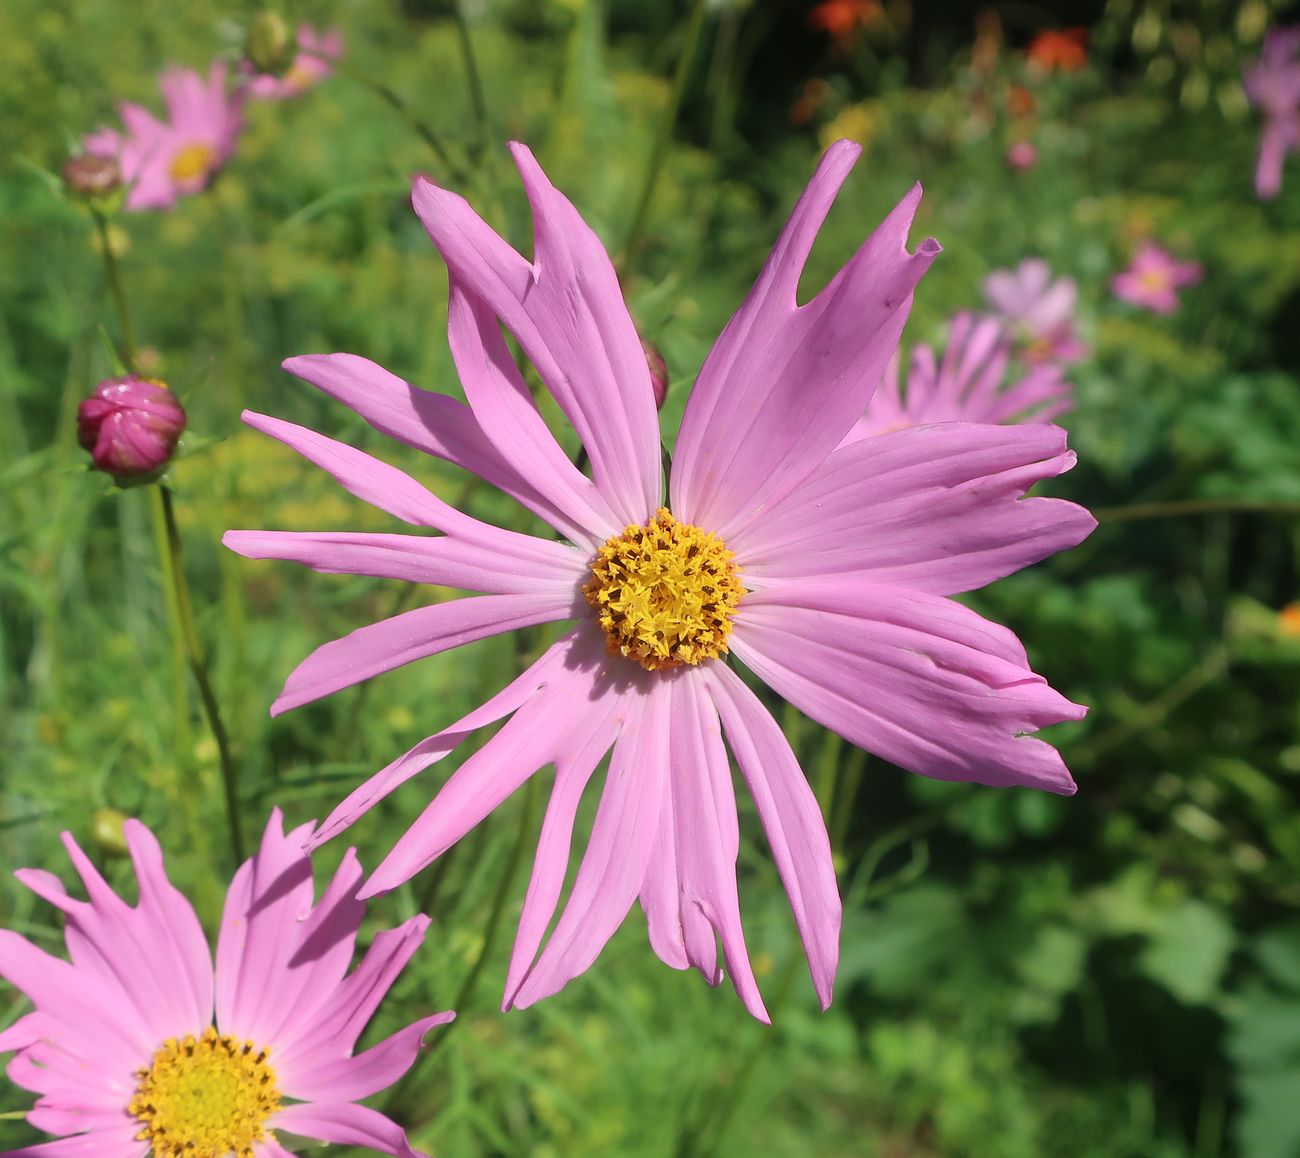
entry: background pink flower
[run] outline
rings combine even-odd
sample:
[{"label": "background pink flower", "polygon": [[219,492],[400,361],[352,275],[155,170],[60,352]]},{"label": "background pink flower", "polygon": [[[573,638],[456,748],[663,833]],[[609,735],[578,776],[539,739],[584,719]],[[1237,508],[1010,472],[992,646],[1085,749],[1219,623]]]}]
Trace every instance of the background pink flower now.
[{"label": "background pink flower", "polygon": [[1266,36],[1259,56],[1248,65],[1243,76],[1244,87],[1251,103],[1260,110],[1264,118],[1255,177],[1256,193],[1261,198],[1273,198],[1280,192],[1284,161],[1289,152],[1300,149],[1300,26],[1272,28]]},{"label": "background pink flower", "polygon": [[1008,423],[1049,420],[1072,407],[1072,386],[1064,380],[1060,366],[1042,363],[1007,383],[1013,350],[1002,323],[996,319],[960,312],[950,323],[948,345],[940,362],[930,347],[921,343],[912,350],[904,390],[898,356],[892,358],[881,383],[845,442],[910,426],[940,422]]},{"label": "background pink flower", "polygon": [[358,1036],[425,935],[429,920],[421,915],[376,936],[358,967],[346,977],[365,906],[357,897],[363,871],[351,850],[315,905],[310,861],[301,848],[311,825],[284,832],[278,809],[270,817],[258,853],[238,869],[227,894],[214,963],[193,908],[166,876],[159,842],[143,824],[128,819],[124,833],[139,884],[139,903],[131,908],[111,888],[68,833],[62,839],[89,895],[86,902],[69,897],[57,877],[40,869],[18,870],[19,881],[65,914],[68,960],[53,956],[16,933],[0,929],[0,976],[27,996],[35,1008],[0,1034],[0,1051],[17,1051],[6,1072],[14,1083],[40,1095],[27,1121],[62,1140],[9,1153],[50,1158],[141,1158],[151,1149],[155,1155],[251,1152],[258,1158],[288,1158],[275,1131],[416,1158],[401,1128],[379,1112],[355,1103],[390,1085],[409,1068],[428,1029],[451,1020],[450,1012],[426,1017],[353,1056]]},{"label": "background pink flower", "polygon": [[168,68],[158,81],[167,110],[167,118],[162,121],[142,106],[122,101],[119,109],[125,132],[105,127],[83,138],[86,153],[116,158],[121,169],[123,182],[129,189],[124,207],[132,211],[172,208],[178,197],[202,191],[231,156],[242,128],[242,88],[227,92],[227,69],[223,61],[213,62],[206,80],[197,72],[179,67]]},{"label": "background pink flower", "polygon": [[1077,286],[1073,278],[1064,277],[1054,280],[1047,262],[1040,258],[1027,258],[1012,270],[997,270],[988,275],[983,284],[984,296],[991,313],[1006,324],[1012,337],[1022,346],[1021,354],[1029,361],[1048,361],[1066,364],[1085,357],[1089,348],[1078,339],[1074,326],[1073,316],[1077,300]]},{"label": "background pink flower", "polygon": [[1140,246],[1126,269],[1115,275],[1110,286],[1115,296],[1132,304],[1163,314],[1173,313],[1179,303],[1176,289],[1197,283],[1203,278],[1203,267],[1195,262],[1179,262],[1167,251],[1149,241]]},{"label": "background pink flower", "polygon": [[[468,403],[417,388],[354,354],[293,357],[285,366],[402,442],[465,468],[518,500],[553,529],[540,537],[502,530],[454,510],[413,478],[352,447],[282,420],[249,413],[245,420],[321,466],[357,497],[436,535],[228,531],[225,544],[248,557],[293,560],[321,571],[390,577],[486,593],[415,609],[320,647],[291,674],[272,712],[288,710],[423,657],[538,622],[578,622],[499,695],[395,760],[340,803],[312,840],[325,841],[485,725],[511,718],[453,773],[366,884],[366,895],[397,887],[450,848],[542,766],[557,768],[506,982],[505,1007],[536,1003],[588,968],[638,898],[655,952],[673,968],[695,967],[714,985],[728,974],[749,1012],[767,1020],[741,928],[737,879],[738,817],[727,746],[751,792],[794,913],[820,1003],[829,1005],[838,957],[840,903],[826,830],[817,802],[778,723],[723,657],[728,651],[804,713],[892,762],[935,778],[1075,791],[1059,753],[1028,733],[1083,713],[1033,673],[1016,636],[946,596],[973,589],[1081,540],[1096,524],[1082,508],[1050,498],[1019,501],[1026,487],[1074,464],[1059,428],[946,425],[911,429],[841,448],[898,342],[915,286],[940,249],[933,241],[905,248],[921,189],[914,188],[823,290],[801,305],[795,291],[819,229],[861,149],[844,140],[828,149],[751,291],[706,358],[681,421],[665,508],[660,436],[647,360],[604,246],[523,145],[512,147],[534,215],[533,260],[522,257],[457,195],[417,179],[412,202],[450,272],[449,339]],[[504,340],[512,333],[582,440],[592,475],[577,470],[548,428]],[[564,888],[579,801],[604,756],[613,750],[593,828],[566,906],[542,948]]]},{"label": "background pink flower", "polygon": [[341,56],[343,51],[342,31],[334,27],[318,33],[313,26],[305,23],[299,26],[297,32],[298,53],[292,64],[283,76],[255,75],[248,84],[248,94],[255,99],[275,101],[289,99],[301,95],[332,73],[333,69],[331,62]]}]

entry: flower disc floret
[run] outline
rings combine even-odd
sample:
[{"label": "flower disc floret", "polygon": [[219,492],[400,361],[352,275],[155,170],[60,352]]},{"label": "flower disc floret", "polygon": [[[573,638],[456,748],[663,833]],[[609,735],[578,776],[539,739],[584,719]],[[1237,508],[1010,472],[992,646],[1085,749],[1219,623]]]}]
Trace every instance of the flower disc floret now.
[{"label": "flower disc floret", "polygon": [[175,181],[185,183],[205,180],[217,162],[216,152],[211,145],[201,142],[196,142],[183,147],[176,152],[170,163],[170,174]]},{"label": "flower disc floret", "polygon": [[266,1138],[265,1122],[280,1107],[281,1097],[274,1071],[268,1063],[267,1052],[250,1041],[241,1042],[210,1027],[198,1038],[191,1034],[167,1040],[154,1055],[149,1067],[138,1072],[139,1082],[128,1110],[144,1127],[135,1137],[149,1142],[154,1158],[253,1158],[255,1144]]},{"label": "flower disc floret", "polygon": [[667,508],[662,508],[645,525],[630,525],[601,545],[582,593],[597,612],[611,652],[621,654],[651,671],[683,665],[695,665],[727,652],[733,616],[744,590],[732,553],[716,535],[676,520]]}]

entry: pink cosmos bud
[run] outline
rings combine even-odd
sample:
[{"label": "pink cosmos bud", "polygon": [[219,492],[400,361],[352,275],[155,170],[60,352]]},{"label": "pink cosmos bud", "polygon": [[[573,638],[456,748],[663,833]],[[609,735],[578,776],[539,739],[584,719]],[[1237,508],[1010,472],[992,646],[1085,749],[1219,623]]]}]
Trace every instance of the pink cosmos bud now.
[{"label": "pink cosmos bud", "polygon": [[292,66],[297,50],[296,38],[293,31],[280,14],[272,9],[263,9],[253,17],[248,27],[245,45],[245,55],[257,73],[278,77],[283,75]]},{"label": "pink cosmos bud", "polygon": [[152,481],[168,463],[186,423],[185,411],[170,389],[160,381],[132,375],[100,382],[91,397],[80,403],[77,416],[79,444],[92,455],[95,468],[111,474],[120,486]]},{"label": "pink cosmos bud", "polygon": [[1007,152],[1006,157],[1007,164],[1014,170],[1026,170],[1032,168],[1036,163],[1038,155],[1036,147],[1030,141],[1018,141],[1011,145]]},{"label": "pink cosmos bud", "polygon": [[68,160],[63,169],[63,178],[68,191],[78,197],[88,200],[103,198],[117,191],[121,185],[121,174],[117,160],[112,157],[83,153]]},{"label": "pink cosmos bud", "polygon": [[648,363],[657,410],[662,408],[666,399],[669,386],[669,376],[665,361],[656,345],[642,337],[641,342]]}]

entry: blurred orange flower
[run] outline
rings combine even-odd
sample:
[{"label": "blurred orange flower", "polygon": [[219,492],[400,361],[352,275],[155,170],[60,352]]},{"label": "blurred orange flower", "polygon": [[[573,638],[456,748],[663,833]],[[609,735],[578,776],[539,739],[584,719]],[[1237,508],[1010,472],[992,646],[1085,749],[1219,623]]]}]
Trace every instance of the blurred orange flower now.
[{"label": "blurred orange flower", "polygon": [[1007,110],[1013,117],[1020,118],[1032,116],[1036,110],[1036,101],[1031,91],[1022,85],[1014,84],[1009,87],[1007,98]]},{"label": "blurred orange flower", "polygon": [[878,0],[823,0],[812,8],[808,14],[808,23],[814,29],[828,33],[838,44],[842,45],[854,39],[859,31],[870,25],[881,13],[881,6]]},{"label": "blurred orange flower", "polygon": [[1295,637],[1300,637],[1300,602],[1294,602],[1281,609],[1278,615],[1278,626],[1283,635]]},{"label": "blurred orange flower", "polygon": [[1061,71],[1070,72],[1082,70],[1087,62],[1087,46],[1088,32],[1085,27],[1042,31],[1033,37],[1026,50],[1026,56],[1030,62],[1045,71]]}]

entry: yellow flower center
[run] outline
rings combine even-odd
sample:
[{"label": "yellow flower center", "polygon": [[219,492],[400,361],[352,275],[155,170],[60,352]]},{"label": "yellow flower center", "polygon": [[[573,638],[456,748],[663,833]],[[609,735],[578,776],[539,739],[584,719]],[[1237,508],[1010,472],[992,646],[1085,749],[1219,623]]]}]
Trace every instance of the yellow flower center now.
[{"label": "yellow flower center", "polygon": [[173,179],[179,182],[187,182],[205,179],[212,167],[216,158],[215,151],[211,145],[204,143],[193,143],[180,148],[172,158],[170,165],[170,173]]},{"label": "yellow flower center", "polygon": [[254,1158],[254,1145],[266,1137],[265,1122],[279,1108],[281,1100],[274,1072],[267,1062],[267,1052],[248,1041],[242,1043],[209,1027],[202,1035],[167,1040],[154,1055],[149,1068],[138,1071],[139,1082],[127,1112],[143,1125],[135,1139],[149,1142],[153,1158]]},{"label": "yellow flower center", "polygon": [[1150,292],[1161,292],[1171,287],[1171,280],[1167,271],[1160,268],[1149,268],[1141,273],[1138,280],[1144,289]]},{"label": "yellow flower center", "polygon": [[610,538],[599,549],[583,593],[597,613],[611,651],[634,660],[647,670],[699,663],[725,653],[735,610],[744,591],[733,555],[717,536],[676,520],[664,507],[645,525],[629,525],[622,534]]}]

